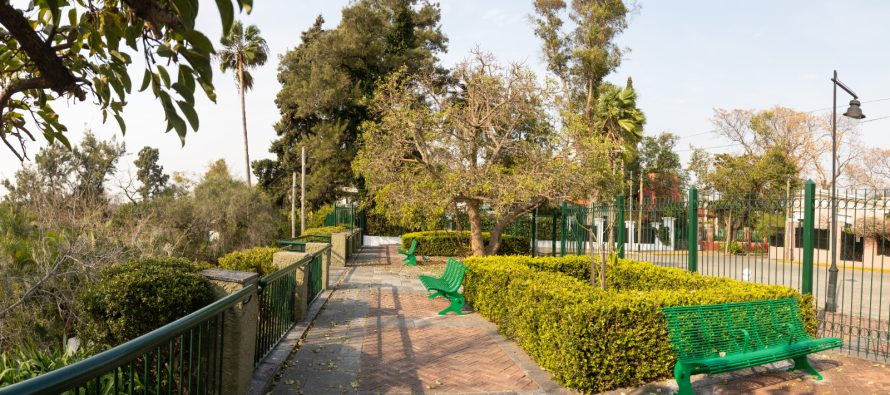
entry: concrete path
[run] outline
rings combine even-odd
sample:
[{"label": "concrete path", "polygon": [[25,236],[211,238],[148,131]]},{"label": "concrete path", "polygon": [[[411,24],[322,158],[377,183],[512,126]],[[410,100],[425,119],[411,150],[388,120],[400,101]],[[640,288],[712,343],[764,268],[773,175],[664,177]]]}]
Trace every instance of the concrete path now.
[{"label": "concrete path", "polygon": [[418,267],[403,267],[394,246],[364,247],[351,263],[351,267],[340,287],[335,291],[309,330],[304,342],[285,365],[271,392],[275,394],[337,394],[454,393],[469,394],[508,393],[539,394],[570,393],[557,385],[516,345],[497,334],[495,326],[467,308],[464,316],[440,316],[436,313],[448,306],[444,299],[429,300],[416,277],[421,273],[440,274],[445,267],[439,262],[428,262]]}]

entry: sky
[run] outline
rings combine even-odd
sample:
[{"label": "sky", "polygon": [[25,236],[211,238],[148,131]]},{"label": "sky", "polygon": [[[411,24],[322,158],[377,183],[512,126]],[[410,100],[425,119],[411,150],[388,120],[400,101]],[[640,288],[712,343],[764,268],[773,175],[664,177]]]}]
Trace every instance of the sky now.
[{"label": "sky", "polygon": [[[706,148],[711,152],[732,152],[736,147],[710,132],[714,108],[762,109],[777,105],[819,113],[830,111],[832,96],[831,71],[838,70],[839,78],[859,95],[866,118],[860,125],[863,141],[871,147],[890,148],[890,52],[883,48],[890,33],[886,17],[890,12],[890,1],[751,1],[739,2],[638,0],[639,11],[630,17],[629,26],[616,42],[629,50],[618,70],[606,79],[621,84],[631,75],[639,96],[638,104],[648,117],[644,132],[651,136],[667,130],[680,136],[678,151],[685,163],[693,145]],[[166,171],[198,176],[216,159],[226,159],[234,175],[244,177],[244,162],[239,100],[233,77],[217,70],[214,75],[218,101],[212,103],[196,91],[200,130],[188,134],[184,147],[174,132],[167,133],[162,108],[149,92],[133,93],[123,114],[129,127],[124,137],[113,120],[103,124],[99,109],[89,102],[55,105],[63,123],[68,125],[70,141],[78,143],[86,129],[101,137],[125,142],[129,154],[121,162],[122,174],[116,182],[125,182],[136,153],[144,146],[160,148],[160,160]],[[274,100],[280,86],[277,80],[278,56],[299,44],[299,35],[321,14],[329,28],[336,26],[348,1],[320,0],[275,1],[256,0],[252,14],[238,16],[243,22],[259,26],[272,54],[265,65],[253,71],[255,88],[246,95],[250,160],[273,157],[267,150],[275,136],[273,126],[280,116]],[[540,74],[545,72],[539,41],[532,32],[532,0],[441,0],[442,28],[449,39],[448,52],[440,57],[446,67],[463,60],[476,46],[495,55],[501,62],[522,62]],[[214,3],[203,2],[197,27],[218,43],[221,27]],[[0,179],[11,178],[22,165],[10,152],[0,149]],[[839,112],[843,112],[850,97],[839,91]],[[39,141],[28,146],[32,156],[44,142]],[[133,65],[131,75],[142,76],[141,65]]]}]

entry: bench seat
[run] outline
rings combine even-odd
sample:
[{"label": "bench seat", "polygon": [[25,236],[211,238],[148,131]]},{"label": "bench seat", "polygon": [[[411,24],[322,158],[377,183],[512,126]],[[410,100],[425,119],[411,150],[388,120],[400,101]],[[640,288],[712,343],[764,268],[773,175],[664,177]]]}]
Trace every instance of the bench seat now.
[{"label": "bench seat", "polygon": [[840,338],[813,338],[806,332],[797,299],[783,299],[711,305],[670,307],[662,309],[668,326],[669,339],[673,350],[678,360],[673,371],[681,394],[694,394],[690,380],[691,375],[706,373],[712,374],[732,371],[790,359],[794,362],[793,370],[804,370],[820,381],[822,376],[808,363],[807,355],[842,346]]}]

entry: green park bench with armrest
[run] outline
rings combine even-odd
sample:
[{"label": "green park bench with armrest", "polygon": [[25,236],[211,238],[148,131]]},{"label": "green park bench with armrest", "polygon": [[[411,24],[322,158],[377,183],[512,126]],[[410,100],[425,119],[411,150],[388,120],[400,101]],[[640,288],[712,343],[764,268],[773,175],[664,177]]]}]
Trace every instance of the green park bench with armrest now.
[{"label": "green park bench with armrest", "polygon": [[797,299],[783,299],[736,303],[662,308],[668,328],[670,342],[678,361],[675,366],[674,373],[681,395],[694,394],[690,380],[691,375],[704,373],[715,374],[791,359],[795,362],[792,370],[804,370],[820,381],[822,376],[808,363],[807,355],[842,346],[840,338],[812,338],[805,329]]},{"label": "green park bench with armrest", "polygon": [[410,248],[407,250],[398,249],[396,253],[407,256],[403,259],[403,263],[408,266],[416,266],[416,259],[415,252],[418,244],[417,239],[413,239]]},{"label": "green park bench with armrest", "polygon": [[419,278],[421,282],[428,291],[436,291],[428,296],[431,299],[441,296],[448,299],[451,303],[449,306],[438,313],[440,315],[445,315],[449,312],[455,312],[458,316],[463,314],[461,310],[465,303],[464,296],[458,292],[463,281],[467,266],[453,258],[449,258],[444,274],[438,278],[426,275],[420,275]]}]

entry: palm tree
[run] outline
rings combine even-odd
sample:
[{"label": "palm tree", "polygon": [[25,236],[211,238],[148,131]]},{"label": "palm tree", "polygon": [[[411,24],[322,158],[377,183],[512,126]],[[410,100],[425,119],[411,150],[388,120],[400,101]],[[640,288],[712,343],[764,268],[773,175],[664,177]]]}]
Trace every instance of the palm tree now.
[{"label": "palm tree", "polygon": [[249,186],[251,184],[245,104],[245,91],[251,89],[253,84],[252,75],[246,70],[263,65],[267,61],[269,49],[265,40],[260,35],[260,30],[254,25],[248,25],[245,29],[240,21],[234,21],[229,34],[221,38],[220,42],[223,48],[219,51],[220,67],[223,72],[234,70],[240,93],[244,144],[246,179]]}]

